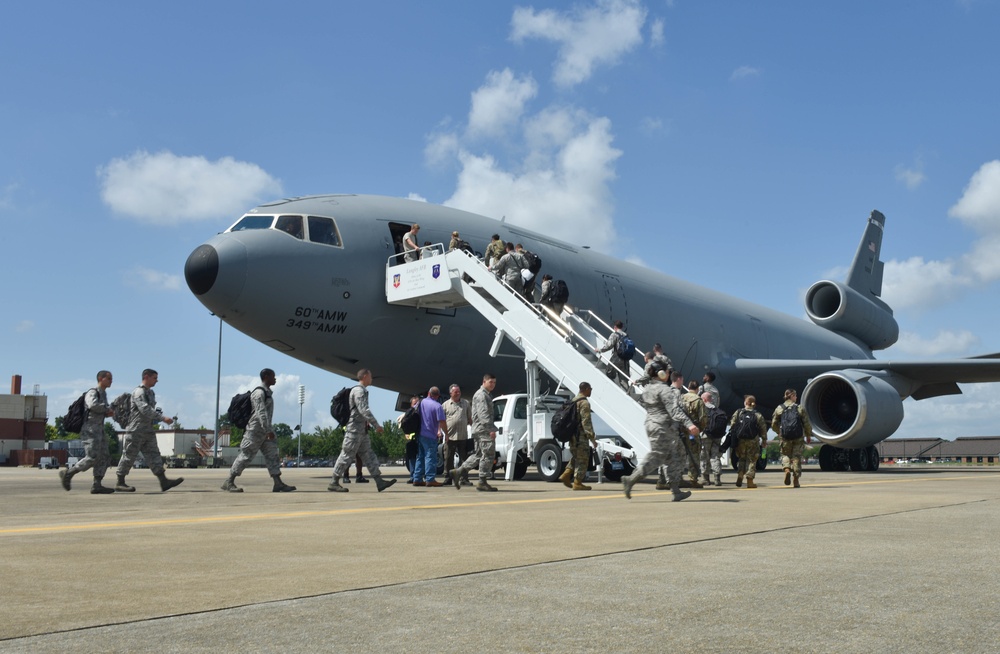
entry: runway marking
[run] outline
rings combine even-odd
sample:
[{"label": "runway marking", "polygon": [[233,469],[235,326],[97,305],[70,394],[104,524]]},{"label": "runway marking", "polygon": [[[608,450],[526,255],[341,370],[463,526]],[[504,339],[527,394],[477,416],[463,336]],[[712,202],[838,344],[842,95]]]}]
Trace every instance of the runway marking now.
[{"label": "runway marking", "polygon": [[[349,508],[235,515],[124,521],[69,525],[51,525],[0,529],[0,535],[17,535],[84,531],[178,525],[192,525],[247,521],[301,518],[421,510],[433,510],[490,506],[505,506],[585,501],[615,500],[622,501],[624,497],[618,492],[528,499],[517,499],[406,506]],[[803,489],[937,481],[948,481],[974,479],[983,479],[979,474],[966,476],[915,478],[809,484]],[[664,491],[632,492],[633,498],[657,496],[664,497]],[[758,490],[786,490],[794,487],[777,486],[760,486]],[[710,489],[712,493],[729,491],[746,492],[746,489],[728,488]]]}]

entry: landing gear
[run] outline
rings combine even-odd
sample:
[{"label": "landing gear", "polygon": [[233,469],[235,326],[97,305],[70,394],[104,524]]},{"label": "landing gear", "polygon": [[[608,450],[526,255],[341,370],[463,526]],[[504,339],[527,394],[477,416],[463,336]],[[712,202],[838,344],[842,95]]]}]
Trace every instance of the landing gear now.
[{"label": "landing gear", "polygon": [[829,445],[822,445],[819,454],[820,469],[825,472],[834,471],[844,471],[849,470],[859,472],[873,472],[879,470],[880,458],[876,446],[867,446],[863,448],[851,449],[836,448]]}]

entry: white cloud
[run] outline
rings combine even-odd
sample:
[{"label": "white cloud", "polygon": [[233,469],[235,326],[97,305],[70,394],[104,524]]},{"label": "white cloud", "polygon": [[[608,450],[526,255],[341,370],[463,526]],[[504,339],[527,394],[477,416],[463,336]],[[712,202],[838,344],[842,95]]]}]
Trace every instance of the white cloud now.
[{"label": "white cloud", "polygon": [[180,276],[161,272],[138,266],[125,274],[125,282],[129,285],[151,290],[172,291],[176,291],[180,290],[182,286]]},{"label": "white cloud", "polygon": [[913,355],[922,358],[930,358],[944,355],[961,356],[968,354],[974,347],[979,345],[980,339],[971,332],[964,330],[955,332],[946,330],[940,332],[934,337],[930,339],[925,339],[916,334],[909,332],[901,332],[898,341],[893,347],[893,351]]},{"label": "white cloud", "polygon": [[424,202],[426,203],[428,200],[424,197],[416,193],[410,193],[407,195],[407,199],[415,201]]},{"label": "white cloud", "polygon": [[652,47],[657,47],[663,45],[665,42],[665,23],[663,19],[655,19],[650,26],[650,43]]},{"label": "white cloud", "polygon": [[227,157],[211,162],[200,156],[182,157],[166,151],[155,154],[138,151],[128,157],[116,159],[98,169],[102,199],[114,212],[151,224],[166,225],[231,216],[239,213],[267,198],[282,195],[281,183],[256,165]]},{"label": "white cloud", "polygon": [[21,333],[25,333],[33,330],[35,326],[34,321],[28,320],[21,320],[15,327],[15,331]]},{"label": "white cloud", "polygon": [[984,283],[990,283],[1000,279],[1000,237],[1000,232],[980,238],[974,245],[971,251],[962,257],[962,264],[980,281]]},{"label": "white cloud", "polygon": [[730,80],[745,79],[743,78],[759,76],[762,71],[758,68],[744,65],[735,69],[731,75]]},{"label": "white cloud", "polygon": [[597,65],[611,66],[619,62],[622,56],[642,42],[641,30],[648,12],[635,0],[599,0],[595,5],[560,13],[553,10],[536,11],[529,7],[516,7],[512,19],[511,41],[518,42],[531,38],[550,40],[559,44],[559,54],[555,65],[554,80],[558,86],[571,87],[588,79]]},{"label": "white cloud", "polygon": [[926,180],[926,176],[923,172],[919,164],[913,168],[909,168],[899,165],[895,168],[895,179],[905,185],[908,189],[913,190],[919,187]]},{"label": "white cloud", "polygon": [[509,127],[517,124],[523,114],[526,102],[536,96],[538,89],[536,82],[529,76],[516,78],[511,70],[506,68],[502,71],[493,71],[488,74],[486,83],[473,93],[467,128],[469,136],[496,136],[502,134]]},{"label": "white cloud", "polygon": [[982,233],[995,233],[1000,232],[1000,160],[993,160],[982,165],[972,177],[961,198],[949,211],[950,216],[957,218],[967,225]]},{"label": "white cloud", "polygon": [[662,120],[663,119],[646,116],[641,119],[639,128],[642,133],[648,136],[656,134],[662,134],[666,132],[666,129]]},{"label": "white cloud", "polygon": [[428,137],[428,142],[424,152],[425,159],[429,165],[435,166],[439,166],[454,159],[460,151],[458,137],[455,133],[439,132]]},{"label": "white cloud", "polygon": [[958,271],[954,263],[949,261],[926,261],[921,257],[913,257],[904,261],[891,260],[885,263],[882,299],[895,309],[923,309],[942,304],[950,300],[958,290],[968,287],[973,282],[970,277]]}]

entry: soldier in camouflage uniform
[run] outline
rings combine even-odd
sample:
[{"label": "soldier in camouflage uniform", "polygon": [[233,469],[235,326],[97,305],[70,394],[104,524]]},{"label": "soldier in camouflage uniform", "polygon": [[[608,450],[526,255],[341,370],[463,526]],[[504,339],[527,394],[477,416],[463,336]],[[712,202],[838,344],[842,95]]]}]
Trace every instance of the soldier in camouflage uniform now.
[{"label": "soldier in camouflage uniform", "polygon": [[[781,439],[781,460],[784,473],[784,483],[787,487],[791,481],[790,477],[794,476],[794,488],[800,488],[801,465],[805,443],[811,443],[812,427],[807,413],[797,402],[797,392],[793,389],[787,389],[784,394],[785,401],[775,409],[770,428],[777,433]],[[781,422],[783,412],[793,407],[798,411],[804,437],[786,439],[781,432]]]},{"label": "soldier in camouflage uniform", "polygon": [[[687,384],[688,391],[681,396],[681,405],[685,412],[701,431],[707,426],[707,414],[704,403],[698,392],[698,383],[693,380]],[[700,471],[700,463],[702,445],[700,436],[689,436],[681,432],[688,452],[688,472],[691,480],[689,485],[693,488],[700,488],[704,487],[699,483]]]},{"label": "soldier in camouflage uniform", "polygon": [[114,489],[102,486],[102,481],[110,462],[110,457],[107,436],[104,429],[105,418],[114,415],[107,400],[106,389],[111,386],[113,378],[109,371],[103,370],[97,373],[97,387],[88,390],[85,395],[86,413],[80,435],[85,451],[85,457],[72,466],[60,471],[61,484],[68,492],[71,488],[71,479],[76,474],[93,468],[93,484],[91,490],[91,494],[114,494]]},{"label": "soldier in camouflage uniform", "polygon": [[755,408],[755,397],[751,395],[746,395],[744,408],[735,411],[730,421],[730,433],[742,411],[748,411],[754,414],[757,427],[757,436],[753,438],[743,438],[736,441],[735,449],[738,460],[736,487],[742,487],[744,475],[747,480],[747,488],[752,489],[757,487],[754,480],[756,469],[756,463],[762,450],[766,445],[767,425],[764,418]]},{"label": "soldier in camouflage uniform", "polygon": [[650,365],[653,363],[658,363],[662,369],[672,372],[673,368],[670,358],[664,354],[660,343],[655,343],[651,352],[647,352],[645,356],[644,374],[632,382],[632,385],[645,385],[649,383],[651,379],[651,369]]},{"label": "soldier in camouflage uniform", "polygon": [[160,483],[161,491],[166,491],[183,482],[183,478],[170,479],[166,477],[153,426],[154,422],[161,421],[169,425],[173,423],[173,419],[163,415],[156,407],[155,393],[152,389],[158,381],[158,373],[150,368],[142,371],[142,384],[133,391],[131,396],[133,408],[130,415],[123,444],[123,452],[117,470],[117,482],[115,490],[122,492],[134,492],[135,488],[127,485],[125,479],[132,467],[140,451],[143,455],[146,463]]},{"label": "soldier in camouflage uniform", "polygon": [[667,373],[655,363],[653,370],[655,377],[643,392],[643,401],[647,410],[645,426],[651,450],[643,459],[633,474],[622,479],[625,497],[630,499],[632,487],[639,481],[663,464],[667,466],[673,494],[673,501],[680,501],[690,496],[690,491],[680,491],[680,480],[684,470],[683,447],[678,434],[678,424],[683,424],[689,433],[698,436],[699,429],[682,410],[678,402],[678,395],[665,383],[659,379],[659,373]]},{"label": "soldier in camouflage uniform", "polygon": [[493,402],[491,394],[496,384],[496,377],[488,373],[484,375],[481,388],[474,394],[472,402],[472,435],[477,441],[476,451],[471,455],[458,468],[451,470],[451,480],[456,489],[461,489],[461,478],[475,468],[479,468],[479,481],[476,487],[478,491],[492,492],[498,489],[488,484],[487,479],[492,471],[495,455],[496,428],[493,417]]},{"label": "soldier in camouflage uniform", "polygon": [[519,253],[515,252],[514,244],[508,242],[505,247],[506,253],[495,261],[491,269],[496,275],[502,278],[504,282],[514,290],[520,293],[523,289],[523,281],[520,270],[528,268],[523,256]]},{"label": "soldier in camouflage uniform", "polygon": [[484,254],[484,262],[489,268],[505,254],[505,244],[498,234],[493,234]]},{"label": "soldier in camouflage uniform", "polygon": [[380,471],[378,459],[372,450],[368,430],[370,424],[379,434],[384,430],[370,410],[367,387],[372,384],[372,372],[365,368],[358,371],[357,376],[359,384],[352,389],[349,396],[350,414],[345,430],[341,452],[335,464],[332,476],[332,480],[327,489],[336,492],[349,492],[340,483],[341,478],[359,453],[376,485],[377,491],[381,492],[395,483],[396,479],[384,480]]},{"label": "soldier in camouflage uniform", "polygon": [[577,404],[578,427],[577,431],[570,439],[569,444],[571,458],[565,470],[559,478],[562,483],[573,490],[586,491],[592,487],[584,484],[590,459],[590,448],[592,443],[596,448],[596,437],[592,422],[592,410],[588,399],[592,393],[592,386],[587,382],[582,382],[579,386],[579,392],[571,401]]},{"label": "soldier in camouflage uniform", "polygon": [[240,452],[233,464],[228,479],[222,484],[222,490],[230,492],[244,492],[236,486],[235,480],[259,451],[263,453],[266,467],[273,480],[273,492],[290,492],[297,489],[282,482],[278,448],[272,425],[273,403],[271,387],[276,383],[276,376],[273,370],[266,368],[259,373],[262,384],[253,390],[250,395],[251,413],[240,447]]},{"label": "soldier in camouflage uniform", "polygon": [[[701,436],[702,447],[700,461],[704,478],[704,485],[711,485],[713,475],[715,486],[721,486],[721,437],[714,438],[704,432]],[[715,407],[711,393],[706,391],[701,396],[706,408],[706,413]]]},{"label": "soldier in camouflage uniform", "polygon": [[709,393],[711,397],[710,403],[716,406],[720,406],[720,402],[721,400],[719,390],[714,384],[716,376],[713,372],[707,371],[703,377],[703,382],[698,390],[699,394]]}]

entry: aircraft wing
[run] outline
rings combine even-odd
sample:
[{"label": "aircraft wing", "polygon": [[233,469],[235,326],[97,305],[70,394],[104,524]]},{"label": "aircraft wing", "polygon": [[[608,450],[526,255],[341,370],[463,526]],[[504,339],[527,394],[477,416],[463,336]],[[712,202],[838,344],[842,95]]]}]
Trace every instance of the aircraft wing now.
[{"label": "aircraft wing", "polygon": [[726,375],[733,379],[802,377],[811,378],[823,373],[843,370],[870,371],[904,384],[894,383],[897,388],[907,387],[907,392],[901,394],[919,400],[941,395],[960,394],[958,383],[1000,382],[1000,354],[990,354],[973,358],[926,361],[888,361],[872,359],[850,360],[789,360],[767,359],[737,359]]}]

